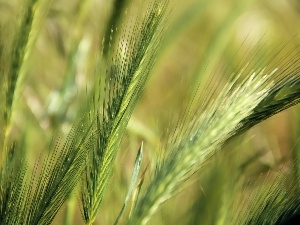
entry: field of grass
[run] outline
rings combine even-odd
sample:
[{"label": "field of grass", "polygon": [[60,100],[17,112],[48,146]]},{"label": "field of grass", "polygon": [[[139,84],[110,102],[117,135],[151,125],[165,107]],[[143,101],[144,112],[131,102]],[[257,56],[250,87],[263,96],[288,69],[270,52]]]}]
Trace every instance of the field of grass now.
[{"label": "field of grass", "polygon": [[205,224],[209,225],[246,224],[296,224],[300,219],[300,108],[298,104],[300,100],[300,3],[296,0],[144,0],[59,0],[18,0],[8,1],[0,0],[0,225],[33,224],[93,225],[102,224]]}]

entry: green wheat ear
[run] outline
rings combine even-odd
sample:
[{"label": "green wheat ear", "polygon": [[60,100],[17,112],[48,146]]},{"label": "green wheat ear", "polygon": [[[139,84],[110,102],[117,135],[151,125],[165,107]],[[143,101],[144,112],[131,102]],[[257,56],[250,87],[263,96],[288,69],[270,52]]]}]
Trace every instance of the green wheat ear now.
[{"label": "green wheat ear", "polygon": [[105,189],[111,177],[112,170],[120,141],[125,131],[126,126],[139,97],[141,94],[155,61],[163,34],[167,13],[168,0],[163,2],[156,0],[149,4],[143,5],[142,4],[144,15],[139,15],[134,19],[132,27],[130,25],[118,29],[119,37],[114,36],[115,30],[112,30],[111,39],[117,38],[114,42],[117,45],[110,47],[109,58],[106,65],[105,60],[101,57],[103,67],[98,70],[95,75],[99,81],[98,90],[93,99],[94,110],[92,113],[97,119],[97,129],[99,132],[99,137],[94,147],[90,151],[88,155],[88,161],[81,186],[81,196],[83,208],[83,216],[86,224],[92,224],[95,220],[100,208],[104,194]]},{"label": "green wheat ear", "polygon": [[[38,169],[40,163],[38,160],[32,172],[27,169],[27,164],[26,159],[18,160],[19,157],[11,157],[8,159],[13,161],[7,165],[14,164],[8,168],[3,168],[7,170],[1,178],[1,206],[0,217],[2,224],[51,224],[58,211],[69,196],[80,179],[86,160],[86,155],[98,136],[97,132],[94,128],[93,124],[87,122],[87,117],[83,117],[70,131],[68,135],[64,141],[57,140],[52,153],[42,161],[40,170]],[[22,150],[20,146],[9,152],[14,152]]]},{"label": "green wheat ear", "polygon": [[[299,49],[297,48],[293,51],[289,52],[290,59],[284,66],[275,69],[252,71],[248,63],[237,75],[233,75],[233,80],[225,86],[215,98],[205,103],[201,103],[203,96],[207,99],[206,95],[200,95],[200,99],[194,98],[190,108],[188,108],[186,114],[166,145],[164,149],[169,152],[164,159],[162,165],[158,166],[158,171],[148,187],[144,195],[140,200],[135,212],[130,219],[129,224],[146,224],[150,219],[161,207],[165,202],[174,196],[180,191],[184,184],[194,173],[202,168],[208,160],[233,138],[239,135],[256,124],[277,113],[285,109],[298,103],[300,98],[299,56]],[[261,62],[259,62],[259,66],[268,61],[268,57]],[[245,77],[242,82],[238,82],[241,76]],[[276,61],[276,57],[271,59]],[[293,200],[293,204],[298,202]],[[201,104],[200,109],[197,106]]]}]

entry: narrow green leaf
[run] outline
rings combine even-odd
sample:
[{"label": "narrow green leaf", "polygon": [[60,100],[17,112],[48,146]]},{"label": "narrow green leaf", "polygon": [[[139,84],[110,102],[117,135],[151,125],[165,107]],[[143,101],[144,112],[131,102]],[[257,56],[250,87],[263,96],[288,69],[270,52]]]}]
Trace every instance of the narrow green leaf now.
[{"label": "narrow green leaf", "polygon": [[132,200],[132,204],[131,209],[129,214],[129,218],[131,217],[132,213],[132,212],[136,210],[136,208],[139,198],[142,186],[144,182],[145,176],[145,174],[147,170],[148,166],[146,166],[146,167],[142,174],[140,179],[139,180],[136,188],[133,194]]},{"label": "narrow green leaf", "polygon": [[138,153],[136,157],[135,162],[134,168],[131,179],[128,191],[126,196],[125,201],[121,210],[114,224],[118,224],[119,220],[123,214],[129,201],[133,192],[134,188],[135,187],[138,176],[141,166],[143,155],[143,141],[138,151]]}]

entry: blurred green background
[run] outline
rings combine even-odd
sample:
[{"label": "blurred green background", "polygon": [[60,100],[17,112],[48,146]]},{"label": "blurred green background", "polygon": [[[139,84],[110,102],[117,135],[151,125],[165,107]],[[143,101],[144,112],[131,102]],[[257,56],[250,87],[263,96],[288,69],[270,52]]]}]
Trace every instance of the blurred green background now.
[{"label": "blurred green background", "polygon": [[[272,54],[273,50],[288,42],[290,47],[300,43],[300,2],[296,0],[187,0],[183,1],[171,0],[170,5],[171,11],[167,26],[168,30],[158,58],[150,79],[130,121],[116,161],[113,178],[107,192],[97,220],[95,224],[112,224],[120,210],[127,192],[137,150],[143,140],[145,146],[143,168],[149,165],[145,180],[150,179],[161,144],[168,141],[169,132],[183,113],[191,97],[192,90],[207,79],[211,81],[210,85],[200,85],[204,92],[216,86],[227,82],[232,72],[237,72],[234,68],[241,68],[241,63],[259,61],[262,54]],[[112,32],[119,32],[115,29],[130,23],[135,14],[143,14],[139,7],[140,1],[120,0],[111,1],[99,0],[85,0],[81,1],[69,0],[54,1],[27,64],[25,77],[22,83],[22,95],[19,100],[15,112],[12,135],[24,139],[24,149],[30,156],[32,166],[37,155],[42,153],[57,134],[57,130],[67,131],[72,125],[80,107],[84,104],[83,97],[87,87],[93,82],[90,75],[93,71],[93,55],[100,50],[102,44],[106,45]],[[258,180],[270,169],[276,173],[278,166],[284,164],[289,171],[291,155],[297,154],[297,143],[300,136],[300,106],[294,106],[256,126],[240,138],[229,145],[211,163],[211,169],[201,171],[192,178],[196,181],[175,198],[170,200],[150,222],[150,224],[201,224],[213,224],[210,217],[215,213],[208,200],[210,195],[218,201],[218,192],[213,189],[221,186],[231,170],[236,170],[245,177],[245,181]],[[0,1],[0,24],[5,37],[9,40],[14,32],[10,24],[18,19],[19,1]],[[78,196],[74,196],[59,212],[54,224],[62,224],[67,211],[74,207],[73,224],[84,224],[80,214]],[[245,194],[253,186],[245,186]],[[225,172],[221,171],[223,167],[229,170]],[[251,50],[258,48],[257,54]],[[213,175],[223,178],[218,180]]]}]

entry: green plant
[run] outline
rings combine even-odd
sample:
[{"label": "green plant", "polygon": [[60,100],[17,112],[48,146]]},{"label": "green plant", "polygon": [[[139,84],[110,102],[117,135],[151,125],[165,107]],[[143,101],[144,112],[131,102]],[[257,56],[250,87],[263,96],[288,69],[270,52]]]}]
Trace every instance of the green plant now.
[{"label": "green plant", "polygon": [[[264,153],[259,153],[252,158],[243,156],[246,151],[229,151],[240,145],[240,138],[246,131],[270,117],[300,102],[299,41],[297,36],[282,43],[274,37],[270,43],[264,39],[256,40],[244,36],[242,43],[230,43],[233,22],[252,5],[254,1],[231,1],[220,15],[215,17],[218,25],[213,32],[215,36],[211,40],[205,36],[201,40],[208,43],[201,54],[195,54],[196,60],[188,59],[190,69],[184,69],[183,83],[171,91],[178,91],[172,116],[167,119],[162,115],[159,122],[168,127],[161,141],[140,120],[134,120],[134,110],[139,110],[139,102],[146,86],[151,84],[150,75],[157,63],[167,68],[166,54],[184,34],[194,27],[203,26],[202,22],[221,5],[223,1],[191,1],[185,7],[181,2],[155,0],[143,2],[139,1],[115,1],[103,6],[100,1],[83,1],[62,3],[48,0],[28,0],[23,2],[17,1],[10,3],[0,2],[0,10],[7,9],[14,13],[15,17],[3,14],[0,26],[0,150],[1,154],[0,189],[0,224],[54,224],[59,211],[65,207],[64,224],[73,224],[73,213],[80,210],[84,224],[97,224],[97,215],[111,207],[113,217],[99,221],[103,223],[147,224],[165,203],[188,188],[194,188],[199,193],[183,218],[181,224],[288,224],[298,219],[300,214],[299,173],[299,144],[295,145],[290,159],[267,168],[267,175],[261,171],[262,177],[254,176],[256,182],[249,183],[247,174],[240,168],[245,168]],[[135,144],[140,144],[126,195],[120,193],[116,204],[111,200],[109,205],[104,201],[113,178],[113,171],[123,172],[118,154],[124,146],[124,135]],[[145,153],[149,159],[149,166],[142,165],[147,144],[152,145],[152,152]],[[134,140],[134,133],[143,137],[145,144]],[[79,195],[80,209],[74,206],[74,198]],[[232,50],[225,47],[239,45],[234,56]],[[151,99],[162,97],[151,91]],[[61,7],[65,5],[69,7],[65,12]],[[73,27],[69,27],[70,21],[75,21]],[[198,176],[201,184],[195,186]],[[299,137],[299,127],[295,137]],[[48,86],[40,80],[49,82]],[[244,197],[249,191],[250,197]]]}]

